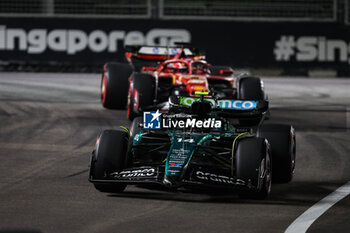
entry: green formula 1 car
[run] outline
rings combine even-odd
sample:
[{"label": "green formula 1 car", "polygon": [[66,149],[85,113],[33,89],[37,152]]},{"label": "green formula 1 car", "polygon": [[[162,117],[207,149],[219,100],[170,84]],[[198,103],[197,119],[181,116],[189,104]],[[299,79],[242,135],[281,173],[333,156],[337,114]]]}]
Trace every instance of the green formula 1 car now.
[{"label": "green formula 1 car", "polygon": [[193,97],[171,96],[169,100],[169,110],[166,114],[158,111],[145,111],[142,117],[135,118],[132,124],[130,133],[126,131],[106,130],[101,133],[97,141],[92,155],[89,179],[97,190],[104,192],[122,192],[127,185],[140,184],[154,186],[154,184],[172,189],[189,188],[187,189],[206,188],[211,190],[218,189],[234,192],[245,198],[264,199],[269,195],[272,181],[281,182],[289,182],[293,176],[295,165],[295,133],[293,127],[288,125],[263,124],[268,105],[268,101],[221,99],[214,99],[209,96]]}]

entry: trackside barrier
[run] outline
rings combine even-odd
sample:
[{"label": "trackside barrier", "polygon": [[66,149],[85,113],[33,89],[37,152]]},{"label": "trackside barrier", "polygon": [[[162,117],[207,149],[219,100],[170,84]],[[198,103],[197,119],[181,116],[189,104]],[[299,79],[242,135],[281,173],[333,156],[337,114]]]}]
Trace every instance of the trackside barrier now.
[{"label": "trackside barrier", "polygon": [[103,64],[108,61],[125,61],[124,54],[124,46],[136,44],[157,45],[167,46],[172,45],[177,41],[188,42],[201,49],[205,50],[208,61],[213,64],[229,65],[235,68],[275,69],[282,70],[282,74],[296,74],[305,75],[309,70],[316,69],[335,70],[341,76],[349,75],[350,53],[348,49],[350,45],[350,25],[330,22],[268,22],[208,21],[202,20],[198,21],[188,20],[118,19],[64,18],[24,18],[0,17],[0,69],[5,70],[31,70],[93,72],[99,71]]}]

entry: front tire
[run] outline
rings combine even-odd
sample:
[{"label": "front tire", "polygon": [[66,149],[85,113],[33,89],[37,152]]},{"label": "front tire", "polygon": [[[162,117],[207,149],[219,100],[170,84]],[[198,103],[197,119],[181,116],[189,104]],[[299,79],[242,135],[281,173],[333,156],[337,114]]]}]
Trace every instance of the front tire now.
[{"label": "front tire", "polygon": [[142,113],[138,110],[141,108],[146,106],[150,106],[154,104],[155,92],[155,78],[151,75],[139,73],[134,73],[131,78],[131,84],[129,89],[128,102],[128,108],[127,117],[129,120],[133,120],[136,117],[141,115]]},{"label": "front tire", "polygon": [[[90,175],[90,179],[95,180],[106,180],[110,179],[109,175],[114,172],[118,172],[126,167],[127,159],[127,154],[129,137],[127,133],[125,132],[113,130],[106,130],[101,133],[96,144],[96,148],[94,152],[91,160]],[[100,183],[96,182],[94,185],[96,189],[102,192],[122,192],[126,188],[126,184],[114,183],[116,184]]]},{"label": "front tire", "polygon": [[235,159],[236,159],[236,178],[242,180],[249,186],[255,187],[255,189],[240,192],[239,195],[242,198],[257,199],[261,200],[267,198],[271,190],[272,170],[272,166],[270,154],[269,145],[265,139],[259,138],[246,138],[239,141],[237,147]]}]

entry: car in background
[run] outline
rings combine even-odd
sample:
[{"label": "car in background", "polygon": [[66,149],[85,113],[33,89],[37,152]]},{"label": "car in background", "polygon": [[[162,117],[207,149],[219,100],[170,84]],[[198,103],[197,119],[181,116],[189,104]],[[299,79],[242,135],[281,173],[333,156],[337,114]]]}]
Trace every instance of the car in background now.
[{"label": "car in background", "polygon": [[131,120],[140,115],[145,110],[156,106],[164,111],[168,108],[168,98],[172,95],[179,95],[196,96],[195,92],[209,92],[219,98],[231,98],[257,100],[262,100],[266,99],[262,81],[256,77],[246,77],[236,78],[231,67],[223,66],[213,66],[207,63],[203,54],[199,53],[197,49],[188,47],[182,45],[178,47],[131,46],[127,47],[126,58],[129,63],[119,63],[113,62],[105,64],[101,81],[101,102],[103,107],[111,109],[127,109],[127,118]]}]

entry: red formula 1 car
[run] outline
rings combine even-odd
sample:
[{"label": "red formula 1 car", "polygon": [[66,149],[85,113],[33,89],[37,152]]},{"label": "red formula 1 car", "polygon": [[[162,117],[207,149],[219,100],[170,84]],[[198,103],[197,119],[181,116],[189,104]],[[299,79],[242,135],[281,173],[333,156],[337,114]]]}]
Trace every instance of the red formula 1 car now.
[{"label": "red formula 1 car", "polygon": [[126,57],[130,64],[116,63],[107,63],[104,67],[101,84],[101,103],[105,108],[116,109],[123,109],[127,108],[128,112],[127,117],[131,120],[142,113],[143,110],[152,109],[167,109],[168,96],[176,95],[196,97],[195,92],[210,92],[218,98],[229,98],[259,100],[265,99],[263,84],[260,78],[252,77],[248,77],[236,78],[231,67],[209,65],[204,59],[205,57],[194,48],[176,47],[164,47],[134,46],[127,48]]}]

